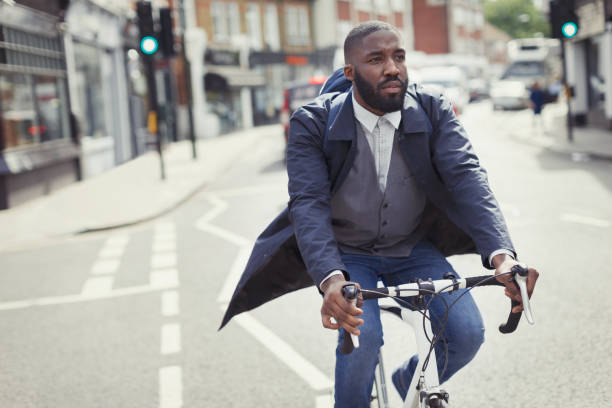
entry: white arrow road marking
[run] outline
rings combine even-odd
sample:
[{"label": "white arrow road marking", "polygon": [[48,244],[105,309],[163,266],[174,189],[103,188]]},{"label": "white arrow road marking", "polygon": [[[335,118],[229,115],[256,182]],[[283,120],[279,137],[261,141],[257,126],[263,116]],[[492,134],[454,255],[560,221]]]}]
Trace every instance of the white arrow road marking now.
[{"label": "white arrow road marking", "polygon": [[[243,313],[233,318],[238,324],[249,333],[281,361],[285,364],[313,389],[318,391],[331,389],[333,383],[330,378],[303,357],[292,347],[248,313]],[[238,246],[239,250],[220,292],[217,300],[221,306],[221,310],[225,311],[250,255],[252,245],[251,241],[239,235],[209,223],[227,209],[228,205],[216,195],[207,195],[208,200],[213,204],[213,208],[196,221],[196,227],[201,230],[207,232]],[[250,193],[261,192],[261,188],[247,188],[238,190],[228,190],[219,193],[225,196],[235,196]],[[327,407],[331,405],[329,396],[318,396],[316,402],[316,408]]]}]

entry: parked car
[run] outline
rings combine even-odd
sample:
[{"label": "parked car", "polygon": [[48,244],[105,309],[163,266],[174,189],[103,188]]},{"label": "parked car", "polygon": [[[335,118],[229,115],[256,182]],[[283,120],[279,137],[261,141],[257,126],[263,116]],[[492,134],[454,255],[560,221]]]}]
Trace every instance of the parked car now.
[{"label": "parked car", "polygon": [[489,97],[489,85],[486,79],[480,78],[473,78],[468,81],[469,94],[470,102],[480,100]]},{"label": "parked car", "polygon": [[469,102],[469,95],[466,76],[461,68],[454,66],[441,66],[437,67],[427,67],[420,70],[419,75],[419,80],[421,84],[425,86],[432,85],[443,88],[443,92],[453,104],[457,114],[460,114]]},{"label": "parked car", "polygon": [[529,92],[525,85],[522,81],[508,80],[501,80],[491,84],[490,95],[494,110],[501,109],[524,109],[529,107]]},{"label": "parked car", "polygon": [[286,87],[284,91],[284,101],[281,113],[281,123],[283,124],[284,128],[285,141],[287,142],[289,133],[289,120],[292,114],[300,107],[310,102],[318,96],[319,92],[327,77],[323,76],[315,76],[306,81],[293,82]]}]

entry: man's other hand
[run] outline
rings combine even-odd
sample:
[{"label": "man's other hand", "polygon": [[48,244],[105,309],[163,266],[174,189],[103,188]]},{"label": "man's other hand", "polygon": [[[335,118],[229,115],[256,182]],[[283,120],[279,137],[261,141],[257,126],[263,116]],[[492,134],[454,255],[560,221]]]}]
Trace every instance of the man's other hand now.
[{"label": "man's other hand", "polygon": [[356,306],[344,298],[341,291],[343,286],[350,283],[356,285],[359,289],[359,284],[352,282],[347,282],[342,275],[337,275],[331,277],[323,283],[321,289],[324,294],[323,304],[321,310],[322,323],[325,328],[336,330],[341,327],[350,333],[356,335],[360,334],[358,327],[364,323],[362,319],[356,318],[364,312],[358,307],[364,303],[360,296]]},{"label": "man's other hand", "polygon": [[[521,295],[518,286],[514,281],[509,279],[513,276],[509,274],[497,277],[497,280],[505,284],[505,294],[511,299],[522,303],[518,306],[517,306],[512,309],[512,313],[517,313],[523,310]],[[496,269],[494,274],[498,275],[510,272],[513,266],[518,264],[517,261],[508,255],[504,254],[500,254],[493,258],[493,265]],[[531,298],[537,280],[539,276],[539,274],[535,268],[528,267],[527,288],[529,298]]]}]

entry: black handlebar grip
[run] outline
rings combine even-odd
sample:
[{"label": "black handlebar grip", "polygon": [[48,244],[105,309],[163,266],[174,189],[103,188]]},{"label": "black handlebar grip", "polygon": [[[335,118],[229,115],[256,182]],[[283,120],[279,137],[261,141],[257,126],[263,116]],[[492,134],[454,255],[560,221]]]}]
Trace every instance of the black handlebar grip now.
[{"label": "black handlebar grip", "polygon": [[514,313],[513,314],[512,310],[515,306],[519,306],[521,303],[512,299],[511,304],[511,311],[509,315],[506,323],[499,326],[499,332],[506,334],[511,333],[515,331],[519,323],[521,316],[522,312]]},{"label": "black handlebar grip", "polygon": [[340,347],[340,351],[342,354],[347,355],[351,353],[354,349],[354,345],[349,332],[345,330],[343,330],[343,339],[342,343]]}]

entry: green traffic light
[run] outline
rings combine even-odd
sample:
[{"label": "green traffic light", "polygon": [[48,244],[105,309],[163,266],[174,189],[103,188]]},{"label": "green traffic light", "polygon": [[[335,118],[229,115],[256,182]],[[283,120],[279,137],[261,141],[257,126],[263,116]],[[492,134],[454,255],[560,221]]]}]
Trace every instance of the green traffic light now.
[{"label": "green traffic light", "polygon": [[147,55],[153,55],[158,50],[159,46],[158,42],[154,37],[148,36],[146,36],[141,39],[140,46],[140,48],[143,53]]},{"label": "green traffic light", "polygon": [[578,30],[576,23],[572,22],[567,22],[562,25],[562,26],[561,30],[563,35],[567,38],[571,38],[575,36],[577,34]]}]

